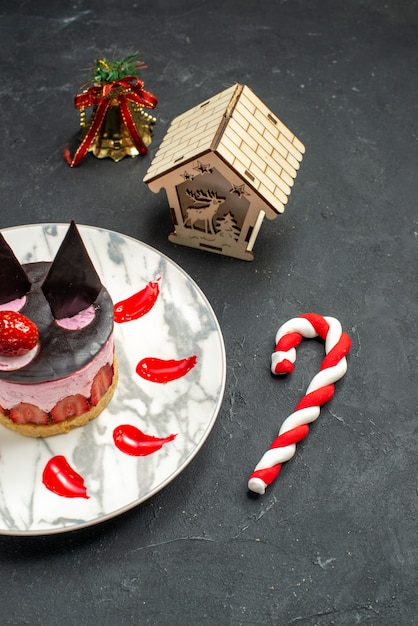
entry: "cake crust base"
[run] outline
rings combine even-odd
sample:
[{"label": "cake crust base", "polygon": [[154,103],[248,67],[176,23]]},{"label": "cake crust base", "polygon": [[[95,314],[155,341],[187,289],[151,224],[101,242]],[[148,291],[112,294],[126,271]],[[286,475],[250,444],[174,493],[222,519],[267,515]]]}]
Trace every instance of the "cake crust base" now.
[{"label": "cake crust base", "polygon": [[29,423],[25,424],[18,424],[13,422],[8,415],[0,412],[0,424],[24,436],[35,438],[46,437],[61,434],[65,434],[75,428],[84,426],[90,421],[98,416],[107,406],[112,398],[118,382],[118,371],[116,358],[115,357],[113,367],[114,373],[112,383],[100,400],[97,405],[93,406],[86,412],[59,422],[43,425],[33,424]]}]

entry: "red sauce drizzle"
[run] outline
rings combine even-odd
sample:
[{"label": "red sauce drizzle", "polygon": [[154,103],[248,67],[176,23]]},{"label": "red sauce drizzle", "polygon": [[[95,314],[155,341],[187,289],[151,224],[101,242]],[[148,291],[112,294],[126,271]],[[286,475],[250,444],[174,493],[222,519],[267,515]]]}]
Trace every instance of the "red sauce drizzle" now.
[{"label": "red sauce drizzle", "polygon": [[[47,489],[60,496],[70,498],[80,497],[88,499],[87,490],[85,486],[83,477],[72,468],[64,456],[58,454],[48,461],[43,471],[42,480]],[[146,434],[134,426],[126,423],[115,428],[113,434],[114,443],[119,450],[131,456],[147,456],[161,449],[165,444],[174,440],[177,435],[173,434],[161,438]],[[151,357],[141,359],[136,368],[136,372],[146,380],[159,383],[166,383],[186,375],[197,364],[197,356],[192,356],[178,360],[173,359],[167,360]],[[114,305],[114,322],[121,323],[136,320],[150,311],[154,305],[160,292],[159,279],[151,281],[140,291]]]},{"label": "red sauce drizzle", "polygon": [[145,358],[140,361],[137,366],[136,369],[137,374],[143,378],[152,382],[161,383],[166,383],[184,376],[197,364],[197,356],[193,355],[193,356],[178,360],[167,360],[151,357]]},{"label": "red sauce drizzle", "polygon": [[159,282],[159,278],[155,281],[149,282],[143,289],[126,299],[119,302],[114,305],[114,322],[121,323],[136,320],[150,311],[154,305],[160,292]]},{"label": "red sauce drizzle", "polygon": [[144,456],[149,455],[161,449],[164,444],[174,440],[177,435],[173,434],[163,438],[155,437],[144,433],[133,425],[125,424],[127,425],[121,425],[115,428],[113,434],[114,441],[117,448],[126,454],[133,456]]},{"label": "red sauce drizzle", "polygon": [[69,498],[73,498],[80,497],[88,499],[86,488],[84,484],[84,480],[68,463],[64,456],[58,455],[50,459],[47,463],[44,469],[42,479],[44,484],[49,490],[58,495]]}]

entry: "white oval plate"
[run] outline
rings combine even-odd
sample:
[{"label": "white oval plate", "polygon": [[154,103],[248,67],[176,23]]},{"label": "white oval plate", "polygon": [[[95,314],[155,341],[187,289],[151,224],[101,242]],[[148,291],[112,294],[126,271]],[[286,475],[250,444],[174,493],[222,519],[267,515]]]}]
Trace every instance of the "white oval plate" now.
[{"label": "white oval plate", "polygon": [[[115,325],[115,345],[119,368],[119,382],[112,401],[99,417],[84,427],[75,429],[68,434],[41,439],[26,438],[0,425],[0,535],[43,535],[63,532],[93,525],[119,515],[148,499],[170,483],[193,459],[207,438],[215,422],[223,398],[226,374],[225,348],[221,331],[213,310],[199,287],[180,267],[154,249],[128,236],[100,228],[78,225],[81,236],[99,275],[116,303],[138,292],[150,282],[160,277],[160,293],[154,307],[145,315],[137,320]],[[3,234],[21,263],[52,260],[68,228],[68,224],[37,224],[4,229]],[[62,497],[48,490],[43,483],[42,474],[47,461],[55,455],[63,455],[75,471],[84,478],[88,499]],[[166,384],[154,383],[143,379],[134,371],[141,358],[180,359],[197,354],[197,364],[186,376]],[[122,452],[114,445],[113,434],[115,426],[129,424],[154,437],[165,437],[176,433],[176,438],[149,456],[133,457]]]}]

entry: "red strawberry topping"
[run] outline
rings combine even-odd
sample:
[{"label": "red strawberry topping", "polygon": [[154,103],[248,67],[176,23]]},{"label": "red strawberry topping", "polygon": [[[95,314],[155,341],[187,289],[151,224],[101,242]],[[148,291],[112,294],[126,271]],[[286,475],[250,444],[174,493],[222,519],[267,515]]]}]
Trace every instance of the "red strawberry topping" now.
[{"label": "red strawberry topping", "polygon": [[7,356],[19,356],[25,354],[35,347],[38,341],[38,329],[34,323],[19,312],[11,311],[0,311],[0,354]]},{"label": "red strawberry topping", "polygon": [[97,405],[110,386],[112,382],[113,378],[113,370],[112,365],[106,364],[99,370],[94,379],[92,384],[90,401],[93,406]]},{"label": "red strawberry topping", "polygon": [[44,425],[48,424],[48,414],[35,405],[29,403],[21,402],[13,407],[10,412],[10,419],[15,423],[19,424],[23,424],[32,423],[40,425]]},{"label": "red strawberry topping", "polygon": [[67,419],[84,413],[88,411],[90,407],[88,400],[82,394],[76,394],[74,395],[68,396],[59,401],[50,412],[50,414],[54,422],[61,422]]}]

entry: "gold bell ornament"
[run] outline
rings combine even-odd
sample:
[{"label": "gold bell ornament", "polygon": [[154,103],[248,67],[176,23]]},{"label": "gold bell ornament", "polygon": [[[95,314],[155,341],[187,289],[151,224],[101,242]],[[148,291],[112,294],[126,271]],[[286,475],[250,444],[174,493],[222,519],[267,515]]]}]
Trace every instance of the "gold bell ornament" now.
[{"label": "gold bell ornament", "polygon": [[[156,119],[144,109],[154,109],[158,101],[154,95],[144,89],[144,82],[138,78],[139,72],[146,67],[136,54],[127,57],[120,61],[101,59],[97,60],[93,74],[93,84],[74,97],[74,105],[80,112],[80,145],[72,158],[68,150],[65,151],[65,158],[71,167],[78,165],[88,152],[92,152],[95,157],[100,158],[110,157],[116,162],[127,156],[135,157],[140,154],[146,154],[151,141]],[[87,121],[86,108],[93,107],[91,117]]]}]

